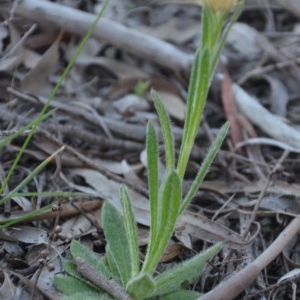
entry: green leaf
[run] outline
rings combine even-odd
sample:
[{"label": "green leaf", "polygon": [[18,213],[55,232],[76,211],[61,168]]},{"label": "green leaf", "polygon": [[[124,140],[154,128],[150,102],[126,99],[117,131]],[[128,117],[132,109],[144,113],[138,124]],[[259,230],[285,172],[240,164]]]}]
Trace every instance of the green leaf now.
[{"label": "green leaf", "polygon": [[158,203],[159,181],[159,170],[158,163],[159,159],[158,148],[158,143],[156,133],[152,123],[149,121],[147,128],[146,142],[147,156],[148,185],[149,192],[150,208],[151,221],[150,232],[150,241],[154,242],[158,233]]},{"label": "green leaf", "polygon": [[184,212],[184,211],[188,206],[192,199],[194,197],[198,190],[211,165],[221,146],[225,138],[229,128],[229,124],[227,121],[221,128],[216,138],[211,146],[203,162],[197,175],[192,184],[190,189],[184,199],[181,205],[180,212],[180,214]]},{"label": "green leaf", "polygon": [[221,243],[218,243],[188,260],[164,272],[158,276],[154,278],[156,285],[156,289],[155,293],[150,296],[154,296],[161,295],[175,291],[181,288],[181,285],[186,282],[191,283],[198,277],[200,276],[203,271],[204,267],[206,261],[210,259],[218,253],[222,248]]},{"label": "green leaf", "polygon": [[211,78],[210,69],[210,56],[209,49],[203,46],[202,50],[197,52],[194,64],[192,70],[189,89],[188,93],[187,106],[186,118],[184,126],[183,138],[181,144],[177,168],[178,174],[181,180],[183,179],[188,161],[189,159],[191,150],[194,144],[194,141],[199,127],[207,97],[209,87]]},{"label": "green leaf", "polygon": [[194,300],[198,299],[201,295],[202,294],[194,291],[188,290],[178,290],[178,291],[167,294],[159,297],[159,300],[172,300],[176,299],[185,300]]},{"label": "green leaf", "polygon": [[78,272],[76,264],[72,261],[63,261],[63,268],[66,273],[71,276],[79,280],[84,281],[85,281],[85,278]]},{"label": "green leaf", "polygon": [[101,217],[103,228],[109,249],[114,260],[121,278],[122,285],[125,286],[129,280],[132,272],[131,267],[131,255],[128,242],[123,218],[122,217],[114,206],[107,201],[106,201],[102,208],[102,212]]},{"label": "green leaf", "polygon": [[103,261],[106,261],[110,271],[112,275],[112,277],[116,282],[120,284],[122,283],[121,276],[119,272],[119,271],[115,257],[112,254],[110,250],[109,245],[106,245],[106,253],[104,257],[103,256]]},{"label": "green leaf", "polygon": [[[50,163],[54,158],[57,155],[61,152],[63,151],[63,147],[56,151],[48,157],[41,163],[32,171],[28,174],[24,180],[20,183],[11,191],[4,197],[0,200],[0,205],[4,203],[8,200],[10,199],[21,189],[28,183]],[[10,178],[9,177],[10,172],[9,172],[6,178]],[[5,183],[5,181],[3,184],[4,187]]]},{"label": "green leaf", "polygon": [[218,46],[216,47],[216,51],[213,52],[215,53],[214,55],[211,66],[212,70],[212,72],[214,71],[218,62],[221,52],[222,51],[227,38],[228,34],[231,29],[233,25],[241,14],[243,10],[244,6],[244,1],[240,1],[237,5],[237,7],[234,12],[232,16],[226,26],[223,30],[221,35],[219,38]]},{"label": "green leaf", "polygon": [[55,276],[54,279],[54,283],[57,289],[61,291],[61,292],[65,294],[70,295],[84,291],[86,292],[99,293],[100,291],[92,287],[88,284],[76,278],[69,276]]},{"label": "green leaf", "polygon": [[154,242],[154,243],[150,240],[142,270],[143,272],[151,274],[153,273],[168,243],[173,232],[178,215],[180,206],[181,198],[181,183],[179,177],[175,170],[167,172],[161,185],[159,194],[158,213],[158,230],[159,234]]},{"label": "green leaf", "polygon": [[94,253],[84,246],[79,242],[74,239],[73,239],[70,245],[70,250],[73,257],[75,258],[77,257],[82,259],[94,268],[106,278],[108,279],[111,278],[111,274],[109,270]]},{"label": "green leaf", "polygon": [[161,100],[159,95],[155,90],[151,90],[151,97],[153,101],[158,115],[162,130],[162,132],[164,140],[165,151],[166,161],[166,168],[169,170],[174,169],[175,165],[174,142],[174,138],[173,133],[171,127],[171,123],[169,115],[166,110]]},{"label": "green leaf", "polygon": [[102,294],[102,295],[98,293],[90,292],[81,292],[74,294],[70,296],[65,296],[60,299],[63,300],[99,300],[113,300],[113,298],[106,294]]},{"label": "green leaf", "polygon": [[[0,196],[7,185],[16,167],[28,145],[36,130],[38,126],[44,119],[50,104],[55,97],[63,82],[69,73],[76,61],[86,44],[91,37],[93,33],[96,28],[99,21],[103,15],[105,10],[109,3],[109,0],[106,0],[91,26],[89,27],[88,31],[79,45],[76,49],[70,60],[68,64],[59,78],[58,81],[52,90],[46,102],[38,116],[34,121],[30,132],[26,138],[21,148],[18,152],[16,157],[3,183],[0,187]],[[0,204],[6,202],[2,199],[0,202]],[[34,173],[33,177],[36,175]]]},{"label": "green leaf", "polygon": [[122,205],[125,227],[126,232],[127,236],[127,240],[129,245],[130,254],[131,258],[130,260],[131,264],[131,277],[133,277],[137,275],[139,271],[139,250],[137,232],[137,228],[133,210],[132,208],[131,201],[126,188],[124,185],[121,185],[120,192],[120,200]]},{"label": "green leaf", "polygon": [[143,273],[141,273],[136,277],[130,280],[128,283],[126,287],[126,291],[137,300],[142,299],[144,299],[150,295],[155,291],[155,283],[152,277],[147,274]]}]

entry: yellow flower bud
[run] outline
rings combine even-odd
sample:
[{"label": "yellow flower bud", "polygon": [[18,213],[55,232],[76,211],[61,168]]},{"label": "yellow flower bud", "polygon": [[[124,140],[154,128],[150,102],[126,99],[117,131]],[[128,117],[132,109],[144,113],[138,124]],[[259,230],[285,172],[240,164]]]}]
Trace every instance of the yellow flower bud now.
[{"label": "yellow flower bud", "polygon": [[204,5],[205,5],[215,11],[229,11],[233,9],[237,4],[238,0],[204,0]]}]

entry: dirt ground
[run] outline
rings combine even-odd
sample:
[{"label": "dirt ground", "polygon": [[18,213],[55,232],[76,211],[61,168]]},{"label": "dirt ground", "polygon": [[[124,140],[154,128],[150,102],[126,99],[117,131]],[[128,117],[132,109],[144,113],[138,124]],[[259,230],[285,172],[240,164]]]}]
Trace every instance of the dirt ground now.
[{"label": "dirt ground", "polygon": [[[62,271],[62,260],[70,256],[68,247],[71,239],[75,238],[98,253],[103,253],[105,244],[100,221],[101,206],[105,198],[118,206],[118,189],[122,181],[128,186],[139,225],[139,242],[143,253],[147,244],[149,217],[147,202],[147,178],[145,154],[145,136],[147,120],[152,120],[159,130],[158,120],[149,95],[151,87],[158,91],[171,117],[176,145],[180,144],[186,105],[186,98],[193,55],[199,43],[200,8],[195,1],[112,0],[93,36],[88,42],[48,108],[55,110],[38,127],[13,173],[0,198],[5,199],[40,164],[56,151],[61,150],[50,163],[4,203],[0,201],[0,299],[61,299],[61,294],[53,287],[53,277]],[[248,0],[241,16],[230,32],[214,78],[184,184],[188,188],[219,128],[227,120],[231,123],[230,131],[201,188],[177,229],[163,258],[162,268],[175,264],[216,242],[222,241],[224,245],[222,253],[207,265],[206,271],[192,288],[204,292],[211,290],[231,275],[250,265],[271,246],[271,258],[245,286],[244,291],[235,299],[300,299],[299,278],[300,259],[299,226],[285,233],[286,240],[275,240],[300,213],[300,87],[300,5],[297,0]],[[0,143],[37,117],[90,25],[103,4],[102,0],[25,0],[13,1],[1,0],[0,5]],[[2,186],[17,155],[30,132],[30,128],[0,148],[0,180]],[[62,193],[78,192],[89,194],[85,195],[58,196]],[[161,147],[161,172],[163,172],[164,153]]]}]

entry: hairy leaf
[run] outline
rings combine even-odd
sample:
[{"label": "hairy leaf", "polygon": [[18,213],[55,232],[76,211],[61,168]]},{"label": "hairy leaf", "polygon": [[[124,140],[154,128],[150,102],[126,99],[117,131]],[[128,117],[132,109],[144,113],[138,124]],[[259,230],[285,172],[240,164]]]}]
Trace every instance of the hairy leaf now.
[{"label": "hairy leaf", "polygon": [[102,223],[105,235],[109,249],[114,260],[121,278],[122,285],[125,286],[129,280],[132,272],[131,267],[131,255],[124,223],[124,220],[115,207],[106,200],[102,208]]}]

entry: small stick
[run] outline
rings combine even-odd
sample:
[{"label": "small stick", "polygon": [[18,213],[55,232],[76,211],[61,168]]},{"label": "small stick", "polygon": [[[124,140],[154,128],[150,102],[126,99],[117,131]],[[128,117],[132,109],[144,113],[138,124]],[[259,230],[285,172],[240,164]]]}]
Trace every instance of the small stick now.
[{"label": "small stick", "polygon": [[258,257],[250,264],[243,269],[232,276],[227,280],[225,280],[216,287],[207,293],[202,296],[197,300],[232,300],[245,290],[257,277],[261,271],[279,255],[287,244],[291,241],[294,236],[297,235],[300,228],[300,216],[295,217],[270,246]]},{"label": "small stick", "polygon": [[95,284],[108,293],[116,299],[123,300],[134,300],[126,291],[125,289],[112,279],[108,279],[103,276],[98,272],[91,266],[88,264],[82,259],[78,257],[75,258],[75,259],[78,271],[79,272],[86,278]]}]

